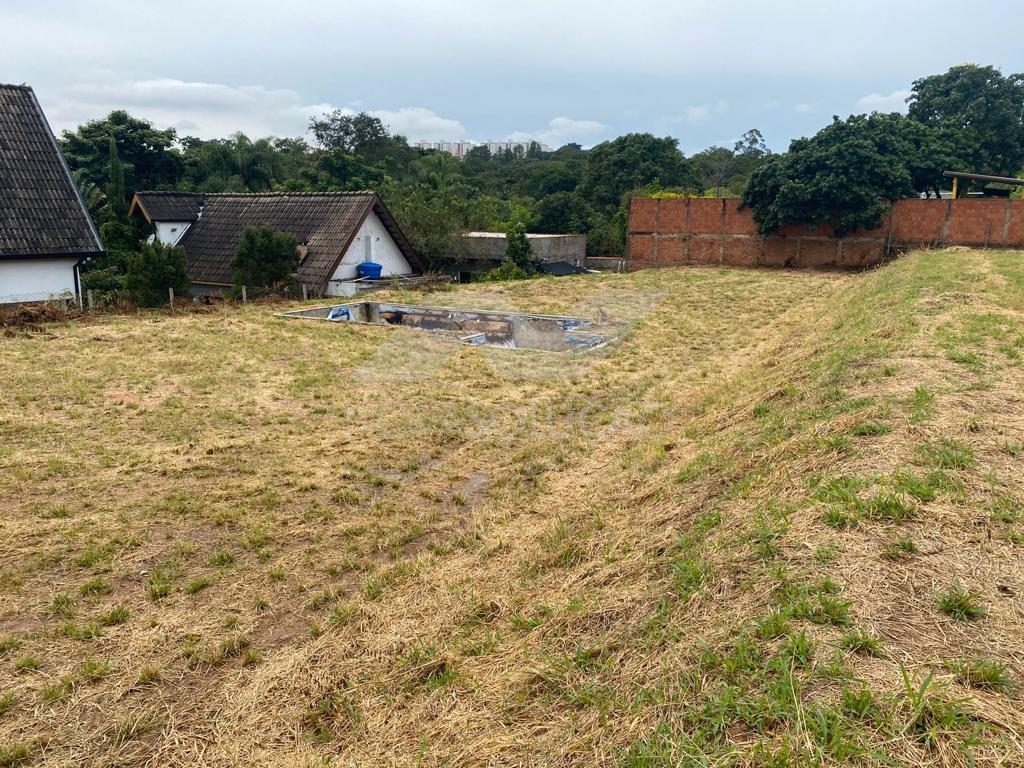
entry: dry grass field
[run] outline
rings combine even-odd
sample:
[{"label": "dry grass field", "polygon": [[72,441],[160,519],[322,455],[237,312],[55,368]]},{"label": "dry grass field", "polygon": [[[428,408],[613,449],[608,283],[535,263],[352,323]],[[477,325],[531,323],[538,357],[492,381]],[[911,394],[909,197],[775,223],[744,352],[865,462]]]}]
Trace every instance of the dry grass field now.
[{"label": "dry grass field", "polygon": [[1018,766],[1024,763],[1024,255],[956,250],[915,253],[870,273],[847,275],[697,268],[467,286],[436,294],[398,297],[413,302],[574,314],[623,322],[628,332],[609,347],[579,355],[462,347],[416,330],[283,320],[266,307],[93,319],[0,339],[0,767],[11,766],[776,766]]}]

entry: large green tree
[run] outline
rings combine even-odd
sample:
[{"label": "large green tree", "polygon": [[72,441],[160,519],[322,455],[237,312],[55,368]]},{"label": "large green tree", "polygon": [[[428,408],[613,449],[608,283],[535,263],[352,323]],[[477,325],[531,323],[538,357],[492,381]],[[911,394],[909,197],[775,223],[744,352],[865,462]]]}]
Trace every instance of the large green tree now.
[{"label": "large green tree", "polygon": [[719,146],[712,146],[692,156],[691,161],[700,182],[702,191],[710,192],[718,197],[728,196],[731,185],[738,175],[738,159],[734,151],[728,148]]},{"label": "large green tree", "polygon": [[336,110],[310,119],[309,128],[319,146],[324,149],[339,149],[350,154],[359,154],[376,144],[387,141],[390,137],[388,129],[379,118],[364,112],[354,114],[341,110]]},{"label": "large green tree", "polygon": [[1012,74],[1005,76],[995,67],[964,64],[953,67],[945,73],[915,80],[909,101],[909,117],[928,126],[955,130],[961,134],[968,151],[962,159],[968,167],[949,169],[1014,177],[1024,166],[1024,74]]},{"label": "large green tree", "polygon": [[204,140],[188,137],[182,141],[185,169],[183,186],[192,190],[212,192],[257,192],[270,191],[275,181],[284,178],[278,171],[282,162],[274,139],[265,138],[254,141],[241,132],[227,139]]},{"label": "large green tree", "polygon": [[858,115],[844,121],[835,116],[833,123],[812,137],[793,141],[785,154],[769,157],[752,175],[743,195],[743,204],[753,208],[753,215],[762,233],[770,233],[787,224],[828,224],[840,236],[851,231],[872,229],[879,226],[889,201],[914,195],[912,176],[907,165],[904,143],[888,121],[879,124],[878,116]]},{"label": "large green tree", "polygon": [[698,187],[698,180],[679,148],[677,139],[670,137],[659,138],[647,133],[632,133],[595,146],[589,153],[579,187],[580,192],[591,205],[613,208],[622,204],[624,195],[630,191],[648,185],[657,180],[663,187]]},{"label": "large green tree", "polygon": [[81,170],[83,179],[102,187],[107,186],[110,152],[110,139],[115,140],[118,156],[123,164],[126,194],[129,198],[136,190],[173,187],[181,176],[183,157],[174,145],[176,137],[174,129],[158,129],[148,121],[134,117],[122,110],[115,110],[105,118],[88,122],[71,131],[64,131],[59,144],[72,171]]},{"label": "large green tree", "polygon": [[577,193],[566,191],[548,193],[539,199],[536,205],[532,228],[539,233],[586,233],[593,211]]}]

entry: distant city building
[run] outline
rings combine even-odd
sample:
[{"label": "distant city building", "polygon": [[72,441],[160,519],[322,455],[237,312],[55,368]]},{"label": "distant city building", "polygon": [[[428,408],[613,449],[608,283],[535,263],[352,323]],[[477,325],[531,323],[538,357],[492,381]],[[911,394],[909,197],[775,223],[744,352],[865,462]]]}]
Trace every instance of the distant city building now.
[{"label": "distant city building", "polygon": [[537,144],[541,151],[548,152],[553,151],[548,145],[537,142],[527,141],[496,141],[488,140],[481,143],[464,140],[462,141],[443,141],[437,142],[421,141],[414,143],[413,147],[420,149],[440,151],[461,159],[465,157],[471,149],[481,146],[486,146],[492,155],[498,155],[507,152],[521,152],[525,154],[532,144]]},{"label": "distant city building", "polygon": [[416,148],[427,150],[435,150],[449,154],[461,159],[472,149],[477,146],[474,142],[466,141],[448,141],[434,142],[420,141],[412,145]]}]

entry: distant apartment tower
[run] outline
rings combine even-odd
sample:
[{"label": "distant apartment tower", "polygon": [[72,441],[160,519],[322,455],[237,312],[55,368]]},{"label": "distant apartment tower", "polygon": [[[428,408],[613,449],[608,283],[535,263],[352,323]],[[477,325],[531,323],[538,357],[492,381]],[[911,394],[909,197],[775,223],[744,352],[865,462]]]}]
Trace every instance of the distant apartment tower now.
[{"label": "distant apartment tower", "polygon": [[[437,142],[421,141],[416,142],[413,146],[419,149],[440,151],[461,159],[465,157],[471,149],[480,146],[486,146],[492,155],[502,154],[506,152],[521,152],[525,154],[534,142],[526,141],[496,141],[488,140],[482,143],[467,141],[441,141]],[[541,150],[548,153],[552,149],[545,144],[537,143]]]},{"label": "distant apartment tower", "polygon": [[420,141],[412,145],[416,148],[427,150],[435,150],[449,154],[461,159],[473,148],[477,146],[474,142],[466,141],[446,141],[436,142]]},{"label": "distant apartment tower", "polygon": [[483,143],[490,151],[492,155],[502,154],[506,152],[516,152],[520,151],[525,154],[529,149],[532,144],[536,144],[542,152],[550,152],[552,148],[547,145],[539,142],[529,141],[496,141],[488,140]]}]

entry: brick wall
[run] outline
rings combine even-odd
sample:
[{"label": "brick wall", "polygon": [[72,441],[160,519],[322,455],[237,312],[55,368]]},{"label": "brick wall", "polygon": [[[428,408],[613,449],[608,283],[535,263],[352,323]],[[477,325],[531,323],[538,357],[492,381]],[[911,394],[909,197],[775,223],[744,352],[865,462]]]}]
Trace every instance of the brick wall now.
[{"label": "brick wall", "polygon": [[686,264],[719,264],[739,266],[768,266],[862,268],[879,263],[891,250],[914,247],[955,245],[1024,248],[1024,200],[972,199],[946,200],[909,199],[897,201],[876,231],[851,233],[838,240],[829,227],[784,227],[777,236],[759,236],[750,210],[740,210],[736,199],[706,198],[678,199],[635,198],[631,201],[627,269]]}]

